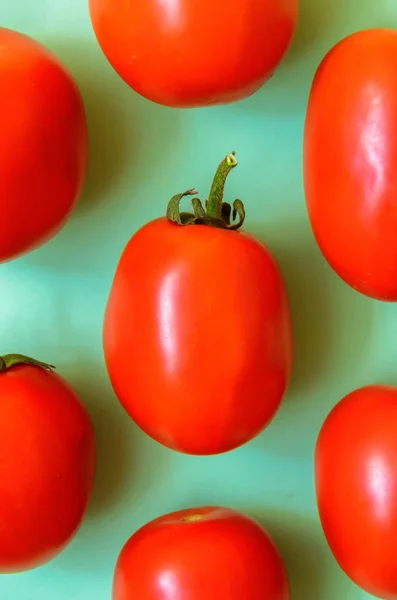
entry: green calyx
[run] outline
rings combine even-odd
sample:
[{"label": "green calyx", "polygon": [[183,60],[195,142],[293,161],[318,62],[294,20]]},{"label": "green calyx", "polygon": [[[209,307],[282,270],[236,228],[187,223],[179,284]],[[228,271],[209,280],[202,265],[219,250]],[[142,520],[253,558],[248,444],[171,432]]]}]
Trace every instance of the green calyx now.
[{"label": "green calyx", "polygon": [[54,366],[37,360],[21,354],[9,354],[0,356],[0,372],[4,372],[14,366],[23,364],[28,365],[36,366],[46,370],[52,370],[56,368]]},{"label": "green calyx", "polygon": [[[227,177],[230,172],[238,163],[235,157],[235,151],[225,157],[218,167],[214,177],[209,196],[204,206],[199,198],[195,197],[191,201],[193,212],[180,212],[180,203],[183,197],[196,195],[197,191],[193,188],[172,197],[168,204],[166,213],[168,220],[183,226],[190,225],[207,225],[232,230],[237,230],[243,225],[245,217],[245,210],[242,200],[236,199],[232,205],[223,201],[224,189]],[[237,217],[238,215],[238,221],[234,222]]]}]

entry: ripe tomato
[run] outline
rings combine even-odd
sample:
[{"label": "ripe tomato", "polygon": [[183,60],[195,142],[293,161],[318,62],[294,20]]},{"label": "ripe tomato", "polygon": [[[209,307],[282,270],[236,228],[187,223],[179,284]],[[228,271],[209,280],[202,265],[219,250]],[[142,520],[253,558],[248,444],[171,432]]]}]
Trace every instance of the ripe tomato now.
[{"label": "ripe tomato", "polygon": [[373,385],[353,391],[337,404],[326,419],[318,438],[315,457],[316,492],[320,517],[326,538],[335,557],[341,567],[354,582],[369,593],[386,600],[397,600],[397,388],[378,385]]},{"label": "ripe tomato", "polygon": [[88,414],[74,392],[62,378],[47,368],[48,366],[19,355],[8,355],[0,358],[0,529],[1,533],[0,552],[0,573],[20,572],[40,566],[53,558],[62,551],[76,533],[83,519],[93,487],[95,464],[95,445],[93,429]]},{"label": "ripe tomato", "polygon": [[203,507],[180,511],[163,516],[145,525],[130,538],[122,550],[117,562],[113,587],[113,600],[204,600],[290,600],[288,577],[282,558],[273,542],[263,527],[247,516],[231,509],[220,507]]},{"label": "ripe tomato", "polygon": [[116,71],[136,92],[155,102],[172,107],[189,107],[227,103],[242,99],[256,92],[274,72],[288,50],[296,29],[298,17],[298,0],[218,0],[214,2],[207,0],[175,0],[168,2],[161,0],[136,0],[129,2],[122,0],[89,0],[91,19],[98,42],[110,63]]},{"label": "ripe tomato", "polygon": [[234,203],[241,220],[237,225],[228,226],[230,206],[221,202],[226,174],[238,163],[233,155],[228,155],[218,168],[205,212],[198,199],[193,200],[196,217],[179,213],[179,199],[195,190],[176,195],[169,204],[166,218],[155,219],[140,229],[127,244],[116,270],[105,314],[103,339],[106,364],[115,393],[130,416],[152,438],[173,449],[192,454],[213,454],[228,451],[252,439],[270,422],[279,407],[290,377],[292,358],[292,327],[288,300],[283,278],[275,259],[264,245],[248,233],[229,230],[242,224],[244,209],[240,200]]},{"label": "ripe tomato", "polygon": [[314,79],[307,111],[304,146],[304,175],[308,212],[315,237],[326,259],[340,277],[351,286],[363,294],[380,300],[397,301],[397,201],[396,193],[397,185],[397,31],[385,29],[372,29],[350,35],[335,46],[323,60]]},{"label": "ripe tomato", "polygon": [[76,203],[85,178],[87,162],[87,132],[84,106],[79,92],[70,74],[54,55],[34,40],[20,33],[0,27],[0,86],[2,91],[0,98],[0,262],[5,262],[40,246],[56,234],[66,222]]}]

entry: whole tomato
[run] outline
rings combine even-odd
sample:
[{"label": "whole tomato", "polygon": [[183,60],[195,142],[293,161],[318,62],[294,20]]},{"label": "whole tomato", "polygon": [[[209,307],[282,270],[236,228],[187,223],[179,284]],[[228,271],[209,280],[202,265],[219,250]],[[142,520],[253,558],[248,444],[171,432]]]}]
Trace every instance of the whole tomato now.
[{"label": "whole tomato", "polygon": [[63,227],[76,204],[86,175],[88,138],[84,106],[78,89],[70,74],[55,56],[36,41],[20,33],[0,27],[0,133],[0,262],[9,261],[44,244]]},{"label": "whole tomato", "polygon": [[155,102],[172,107],[193,107],[228,103],[242,99],[256,92],[275,71],[290,46],[296,29],[298,17],[298,0],[216,0],[175,0],[168,2],[161,0],[136,0],[129,2],[122,0],[88,0],[93,27],[100,46],[112,66],[128,85],[141,95]]},{"label": "whole tomato", "polygon": [[234,510],[216,506],[183,510],[160,517],[145,525],[128,540],[121,552],[116,565],[113,587],[113,600],[222,600],[286,600],[290,598],[288,576],[280,553],[264,528],[247,516]]},{"label": "whole tomato", "polygon": [[319,67],[313,82],[308,105],[304,141],[304,178],[308,212],[315,238],[328,263],[345,282],[366,296],[385,301],[397,301],[397,202],[396,198],[397,180],[397,30],[373,29],[354,33],[338,43],[326,56]]},{"label": "whole tomato", "polygon": [[[235,200],[232,216],[230,205],[222,201],[226,176],[237,163],[234,154],[230,154],[219,164],[205,209],[198,198],[193,198],[194,214],[179,212],[179,202],[183,196],[197,193],[193,190],[174,196],[168,204],[167,216],[152,220],[132,236],[123,253],[116,270],[105,313],[103,339],[106,364],[115,393],[130,416],[149,436],[172,449],[191,454],[216,454],[236,448],[259,434],[272,419],[280,405],[289,381],[292,362],[292,326],[288,299],[283,278],[276,261],[266,246],[248,233],[237,231],[244,219],[244,207],[240,200]],[[230,217],[239,214],[239,221],[230,225]]]},{"label": "whole tomato", "polygon": [[354,391],[337,404],[326,419],[317,441],[315,456],[316,489],[319,514],[326,538],[333,553],[340,566],[354,582],[369,593],[385,600],[397,600],[397,388],[380,385],[372,385]]},{"label": "whole tomato", "polygon": [[41,566],[59,554],[75,535],[83,519],[93,489],[95,464],[95,444],[93,428],[87,412],[74,392],[62,378],[51,370],[50,366],[21,355],[7,355],[0,358],[0,559],[0,573],[20,572]]}]

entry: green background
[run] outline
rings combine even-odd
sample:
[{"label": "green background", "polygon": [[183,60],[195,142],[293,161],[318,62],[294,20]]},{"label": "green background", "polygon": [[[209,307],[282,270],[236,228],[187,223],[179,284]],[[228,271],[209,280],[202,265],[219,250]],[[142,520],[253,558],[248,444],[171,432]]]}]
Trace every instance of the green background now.
[{"label": "green background", "polygon": [[[374,382],[397,383],[396,368],[397,334],[396,306],[368,300],[345,285],[328,267],[313,240],[307,218],[302,187],[302,134],[307,98],[314,71],[327,50],[343,36],[360,29],[378,26],[397,27],[397,3],[393,0],[301,0],[300,25],[291,51],[273,79],[252,98],[226,107],[191,110],[173,110],[150,104],[127,87],[108,64],[93,37],[86,0],[1,0],[0,24],[28,34],[50,47],[72,71],[84,96],[89,124],[91,159],[88,180],[78,209],[60,235],[38,251],[0,268],[0,333],[3,353],[19,351],[56,364],[59,371],[78,389],[90,412],[96,428],[99,457],[96,489],[88,515],[77,537],[58,559],[33,572],[0,578],[0,600],[110,600],[113,567],[123,543],[141,524],[165,512],[194,505],[220,503],[248,512],[266,525],[283,553],[290,576],[293,600],[360,600],[368,598],[341,573],[325,543],[316,512],[313,482],[313,449],[318,430],[331,407],[346,393],[359,386]],[[101,342],[103,312],[119,255],[132,233],[146,221],[162,214],[169,196],[193,186],[205,197],[215,168],[224,155],[235,148],[239,164],[227,183],[227,198],[242,197],[248,212],[245,228],[260,236],[274,251],[282,267],[290,295],[295,326],[296,354],[293,380],[283,406],[270,427],[253,442],[229,454],[211,458],[189,457],[166,450],[140,432],[124,413],[111,391],[104,365]]]}]

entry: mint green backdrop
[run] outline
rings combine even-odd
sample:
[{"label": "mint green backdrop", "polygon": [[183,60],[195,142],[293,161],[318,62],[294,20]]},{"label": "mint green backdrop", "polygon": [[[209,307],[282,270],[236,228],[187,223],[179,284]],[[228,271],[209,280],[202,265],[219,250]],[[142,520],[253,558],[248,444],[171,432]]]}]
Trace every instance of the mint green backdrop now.
[{"label": "mint green backdrop", "polygon": [[[165,109],[140,98],[121,81],[102,55],[91,29],[86,0],[0,0],[0,24],[33,36],[57,53],[74,74],[85,99],[90,134],[91,158],[88,180],[78,210],[59,236],[40,250],[0,268],[0,324],[1,352],[22,352],[53,363],[81,394],[95,422],[99,453],[96,491],[87,517],[77,537],[62,555],[46,566],[27,574],[0,577],[0,600],[110,600],[114,564],[123,543],[143,523],[163,513],[191,505],[220,503],[248,512],[267,526],[285,557],[292,586],[292,600],[362,600],[369,597],[354,586],[339,570],[324,540],[316,512],[313,483],[313,450],[317,432],[331,406],[354,387],[373,382],[397,383],[397,307],[365,299],[342,283],[326,264],[312,238],[306,215],[302,186],[302,135],[308,91],[315,69],[327,50],[344,35],[366,27],[397,26],[396,0],[301,0],[300,26],[291,51],[274,78],[254,97],[231,106],[188,111]],[[259,235],[276,253],[286,278],[292,304],[296,341],[296,359],[293,381],[280,413],[266,432],[245,447],[220,457],[194,458],[167,451],[140,432],[123,412],[111,390],[104,366],[101,343],[101,327],[105,302],[120,253],[132,233],[146,221],[163,213],[169,196],[193,186],[205,197],[215,168],[224,155],[235,148],[240,164],[230,177],[227,188],[228,198],[242,197],[248,212],[246,228]]]}]

